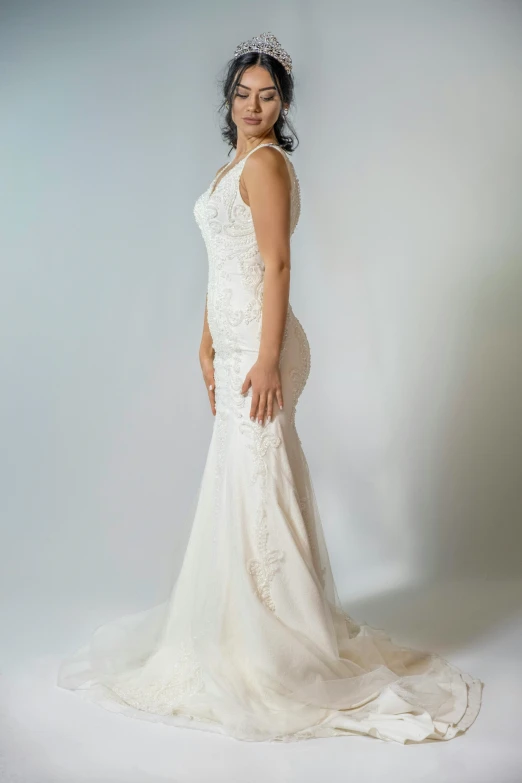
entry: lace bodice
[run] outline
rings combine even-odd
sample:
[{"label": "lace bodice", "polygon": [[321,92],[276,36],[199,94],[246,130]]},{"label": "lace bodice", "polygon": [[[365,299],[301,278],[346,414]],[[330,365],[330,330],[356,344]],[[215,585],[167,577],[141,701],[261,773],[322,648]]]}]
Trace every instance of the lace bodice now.
[{"label": "lace bodice", "polygon": [[[243,224],[243,234],[249,228],[249,233],[253,233],[252,217],[250,207],[243,201],[239,189],[239,180],[245,164],[251,154],[261,147],[272,146],[279,150],[287,162],[292,180],[291,207],[291,234],[293,234],[299,220],[301,203],[299,182],[292,163],[287,154],[280,146],[272,143],[268,143],[260,145],[249,152],[239,163],[231,165],[224,173],[220,170],[207,189],[197,200],[194,206],[194,215],[202,233],[208,250],[211,250],[211,238],[207,232],[209,222],[215,223],[216,217],[216,205],[225,203],[229,211],[226,217],[226,223]],[[217,227],[212,224],[212,233],[216,233]],[[234,232],[228,235],[234,237]]]},{"label": "lace bodice", "polygon": [[209,267],[207,309],[209,326],[216,352],[228,353],[232,350],[257,350],[260,341],[264,274],[264,263],[259,251],[250,207],[243,201],[239,188],[239,180],[244,166],[250,155],[263,146],[273,146],[284,156],[289,168],[292,183],[290,227],[293,235],[299,219],[301,202],[299,182],[293,166],[284,150],[276,144],[269,143],[260,145],[248,153],[242,161],[229,167],[224,174],[220,171],[206,190],[197,200],[194,206],[194,215],[203,237],[208,253]]}]

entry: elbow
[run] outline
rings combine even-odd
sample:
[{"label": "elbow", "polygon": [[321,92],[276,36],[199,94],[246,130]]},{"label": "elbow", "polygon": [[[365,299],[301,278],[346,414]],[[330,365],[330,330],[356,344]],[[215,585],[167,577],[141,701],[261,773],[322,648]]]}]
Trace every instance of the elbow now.
[{"label": "elbow", "polygon": [[275,275],[283,275],[289,273],[291,267],[290,254],[282,254],[276,256],[264,258],[265,274],[267,271]]}]

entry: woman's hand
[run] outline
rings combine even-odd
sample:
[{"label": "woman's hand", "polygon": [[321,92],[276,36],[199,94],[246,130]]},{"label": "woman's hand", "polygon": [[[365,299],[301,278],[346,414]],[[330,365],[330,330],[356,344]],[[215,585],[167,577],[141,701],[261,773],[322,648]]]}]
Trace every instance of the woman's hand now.
[{"label": "woman's hand", "polygon": [[214,363],[213,365],[214,355],[215,351],[211,348],[201,347],[199,353],[200,363],[207,391],[212,412],[214,416],[216,415],[215,392]]},{"label": "woman's hand", "polygon": [[250,413],[251,421],[257,419],[259,423],[264,424],[265,413],[269,422],[272,418],[274,398],[282,409],[283,401],[279,363],[274,360],[264,360],[259,358],[246,375],[241,391],[244,395],[252,384],[252,399]]}]

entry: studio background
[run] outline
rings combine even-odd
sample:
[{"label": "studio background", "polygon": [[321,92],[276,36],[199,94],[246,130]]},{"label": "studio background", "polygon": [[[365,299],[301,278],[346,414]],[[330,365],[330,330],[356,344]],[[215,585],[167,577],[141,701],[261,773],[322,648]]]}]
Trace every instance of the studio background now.
[{"label": "studio background", "polygon": [[[266,30],[274,33],[293,57],[297,103],[289,113],[301,143],[292,157],[301,183],[302,215],[292,243],[291,303],[309,337],[312,372],[297,408],[296,423],[311,470],[340,597],[356,619],[377,620],[393,634],[415,631],[387,602],[390,595],[403,595],[402,606],[414,606],[418,585],[433,584],[455,614],[463,611],[452,591],[455,581],[513,579],[521,576],[521,506],[522,132],[522,6],[515,2],[287,2],[283,3],[65,2],[4,3],[0,12],[1,321],[2,537],[0,568],[4,660],[74,649],[99,622],[164,600],[181,565],[214,422],[198,361],[207,283],[207,255],[191,209],[228,156],[220,136],[218,79],[236,44]],[[477,607],[469,616],[469,638],[482,631],[487,612]]]}]

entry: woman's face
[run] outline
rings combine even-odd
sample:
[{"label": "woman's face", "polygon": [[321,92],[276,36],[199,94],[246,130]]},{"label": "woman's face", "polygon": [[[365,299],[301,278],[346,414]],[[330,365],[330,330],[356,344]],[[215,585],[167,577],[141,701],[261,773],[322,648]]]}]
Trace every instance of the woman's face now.
[{"label": "woman's face", "polygon": [[[268,134],[277,120],[281,110],[281,99],[269,72],[260,66],[256,65],[248,68],[244,71],[234,91],[232,106],[232,119],[238,130],[238,135],[242,134],[248,137],[263,137]],[[248,122],[248,118],[253,118],[257,122]]]}]

